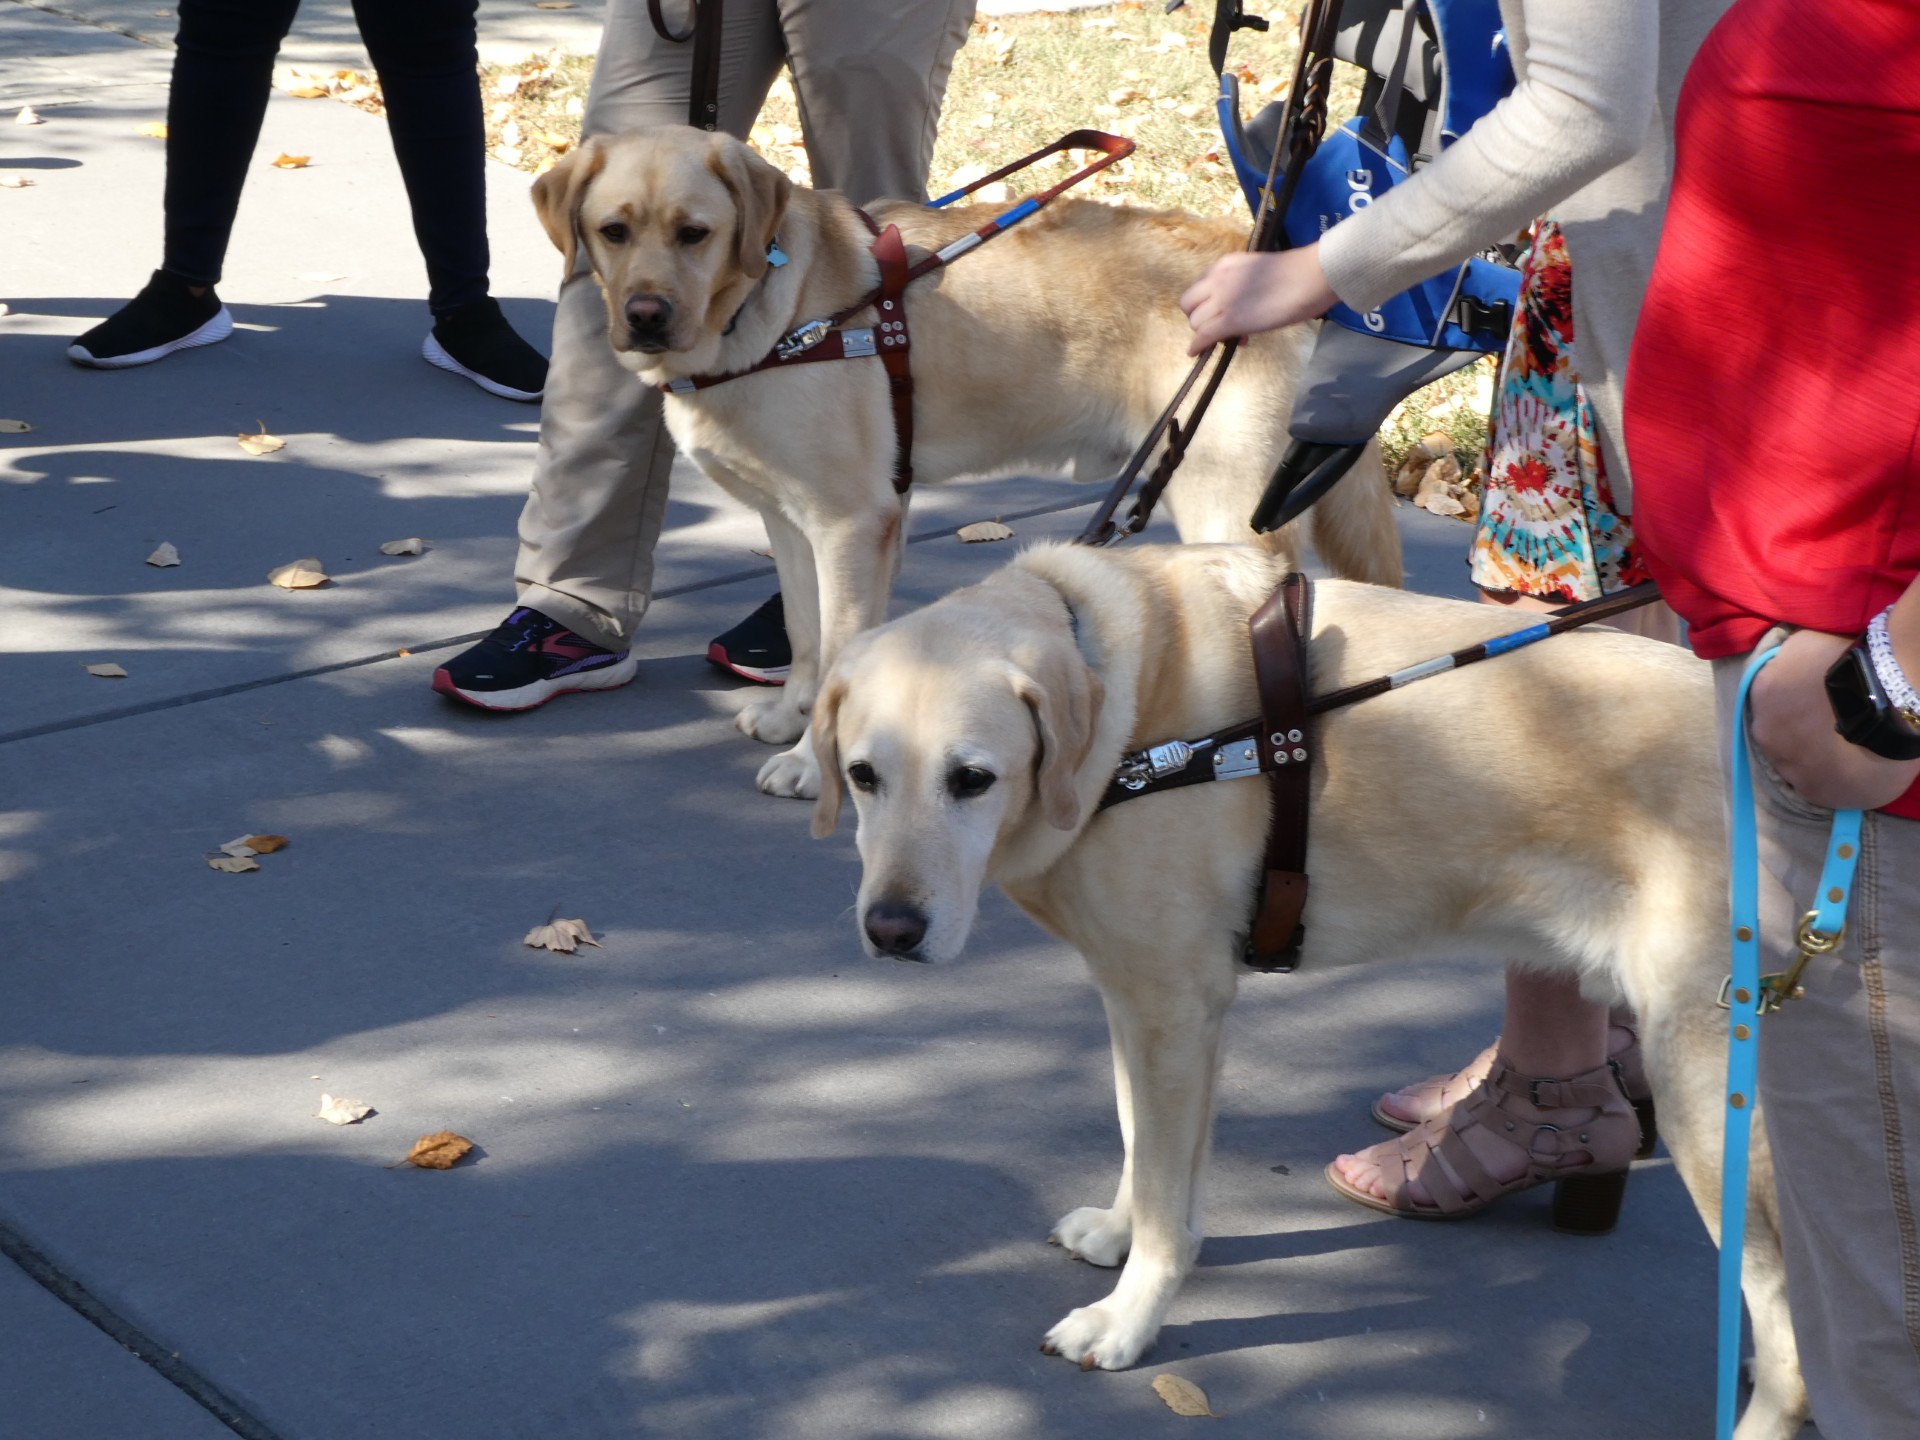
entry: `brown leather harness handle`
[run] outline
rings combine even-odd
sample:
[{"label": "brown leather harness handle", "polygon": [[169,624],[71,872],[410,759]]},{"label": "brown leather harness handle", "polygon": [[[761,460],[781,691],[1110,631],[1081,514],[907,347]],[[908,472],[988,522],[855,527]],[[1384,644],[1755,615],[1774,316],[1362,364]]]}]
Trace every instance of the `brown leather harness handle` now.
[{"label": "brown leather harness handle", "polygon": [[1250,619],[1249,631],[1261,711],[1261,730],[1255,737],[1263,770],[1268,776],[1272,801],[1259,898],[1243,958],[1252,969],[1291,972],[1298,964],[1308,890],[1307,859],[1312,740],[1307,704],[1309,678],[1307,654],[1312,625],[1312,590],[1306,576],[1294,571]]}]

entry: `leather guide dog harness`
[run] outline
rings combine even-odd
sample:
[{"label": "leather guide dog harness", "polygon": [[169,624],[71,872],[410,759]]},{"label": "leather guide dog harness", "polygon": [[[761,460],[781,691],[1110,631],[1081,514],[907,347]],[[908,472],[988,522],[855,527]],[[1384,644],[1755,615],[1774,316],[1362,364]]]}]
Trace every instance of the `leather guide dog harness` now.
[{"label": "leather guide dog harness", "polygon": [[1201,783],[1266,774],[1273,798],[1259,888],[1243,954],[1243,963],[1265,973],[1285,973],[1298,966],[1308,889],[1306,864],[1314,735],[1311,718],[1610,617],[1659,598],[1650,581],[1593,601],[1568,606],[1533,625],[1360,683],[1316,696],[1309,693],[1308,643],[1312,633],[1312,582],[1294,571],[1249,620],[1249,634],[1261,715],[1194,739],[1166,741],[1124,754],[1097,810],[1145,795]]},{"label": "leather guide dog harness", "polygon": [[[1087,128],[1071,132],[1054,143],[931,202],[929,208],[941,208],[987,184],[1028,167],[1053,154],[1075,149],[1099,151],[1098,157],[1049,188],[1026,198],[976,229],[910,265],[898,226],[880,227],[864,209],[855,211],[875,237],[870,248],[879,270],[879,284],[830,316],[805,321],[786,333],[760,362],[724,374],[683,377],[657,385],[662,392],[682,396],[763,371],[810,362],[878,357],[887,377],[896,438],[893,489],[903,496],[912,485],[913,387],[909,361],[910,337],[904,291],[914,281],[949,264],[1037,212],[1062,192],[1134,151],[1133,141]],[[870,308],[876,311],[875,324],[846,329],[846,322]]]}]

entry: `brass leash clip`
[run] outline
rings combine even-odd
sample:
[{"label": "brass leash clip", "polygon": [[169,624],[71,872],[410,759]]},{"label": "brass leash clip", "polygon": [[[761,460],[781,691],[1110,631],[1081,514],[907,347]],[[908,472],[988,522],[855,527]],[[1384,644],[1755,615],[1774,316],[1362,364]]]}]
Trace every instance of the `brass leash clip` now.
[{"label": "brass leash clip", "polygon": [[[1811,959],[1834,953],[1844,938],[1845,926],[1830,933],[1813,928],[1818,911],[1809,911],[1799,921],[1796,932],[1798,955],[1788,972],[1760,976],[1757,1013],[1762,1016],[1779,1011],[1787,1000],[1802,998],[1805,992],[1799,980]],[[1732,990],[1732,978],[1730,974],[1722,981],[1715,1003],[1720,1009],[1730,1009],[1733,998],[1745,1003],[1749,997],[1744,991],[1735,997]]]},{"label": "brass leash clip", "polygon": [[1785,975],[1762,976],[1759,1013],[1763,1015],[1777,1012],[1787,1000],[1801,998],[1805,989],[1799,982],[1808,963],[1814,958],[1830,954],[1839,948],[1845,933],[1845,926],[1830,932],[1814,929],[1817,911],[1809,911],[1799,921],[1796,933],[1798,954],[1791,968]]}]

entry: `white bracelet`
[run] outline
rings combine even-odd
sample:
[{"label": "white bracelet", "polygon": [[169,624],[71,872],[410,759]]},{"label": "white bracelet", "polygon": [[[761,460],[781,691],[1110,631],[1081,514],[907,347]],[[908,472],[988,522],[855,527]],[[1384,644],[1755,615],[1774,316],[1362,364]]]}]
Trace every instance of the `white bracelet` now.
[{"label": "white bracelet", "polygon": [[1866,636],[1869,655],[1877,679],[1893,708],[1906,712],[1909,717],[1920,717],[1920,696],[1904,672],[1894,652],[1888,627],[1891,605],[1871,621]]}]

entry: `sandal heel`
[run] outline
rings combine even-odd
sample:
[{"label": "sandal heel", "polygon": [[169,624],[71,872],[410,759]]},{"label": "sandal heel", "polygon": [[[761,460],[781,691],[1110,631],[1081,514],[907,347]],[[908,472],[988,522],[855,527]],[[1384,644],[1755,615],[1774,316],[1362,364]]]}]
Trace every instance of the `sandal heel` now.
[{"label": "sandal heel", "polygon": [[1591,1235],[1604,1235],[1615,1229],[1629,1173],[1622,1170],[1610,1173],[1571,1176],[1556,1182],[1552,1210],[1552,1222],[1555,1229],[1564,1233]]},{"label": "sandal heel", "polygon": [[1644,1159],[1653,1156],[1658,1140],[1655,1103],[1652,1096],[1631,1101],[1639,1123],[1641,1139],[1635,1158]]}]

